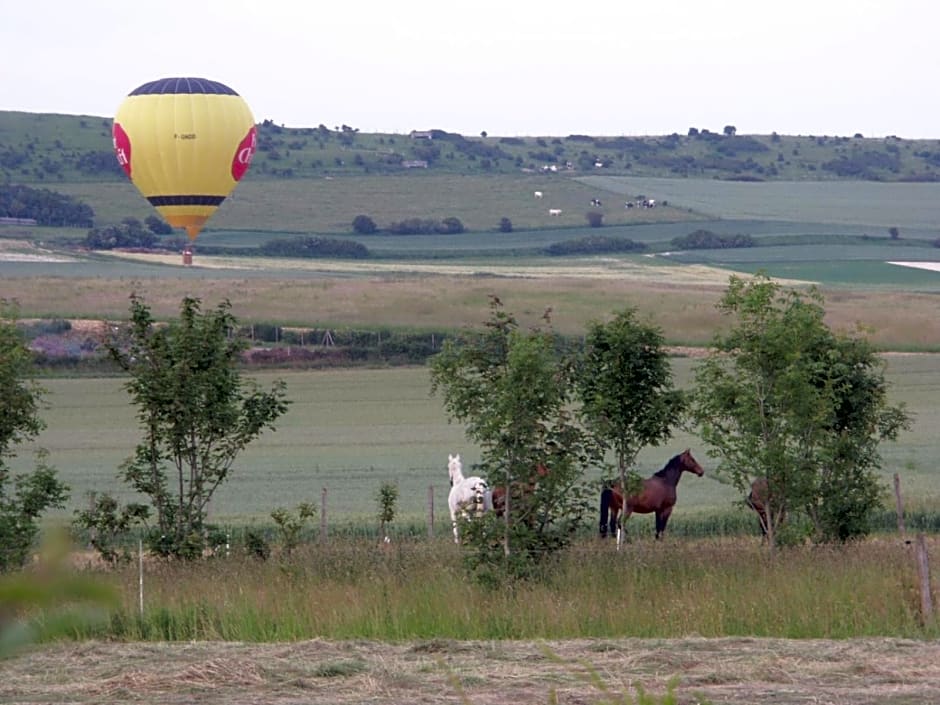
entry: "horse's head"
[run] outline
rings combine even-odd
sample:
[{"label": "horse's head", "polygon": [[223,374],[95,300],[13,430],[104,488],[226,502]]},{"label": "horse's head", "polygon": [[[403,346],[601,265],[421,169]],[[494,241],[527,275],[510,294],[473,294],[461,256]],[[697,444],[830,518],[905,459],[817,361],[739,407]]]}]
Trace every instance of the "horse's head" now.
[{"label": "horse's head", "polygon": [[453,455],[449,455],[448,468],[451,486],[454,486],[463,480],[462,467],[461,459],[459,454]]},{"label": "horse's head", "polygon": [[686,449],[683,453],[680,454],[679,459],[683,470],[686,471],[691,472],[701,477],[704,473],[704,469],[702,467],[691,454],[690,449]]}]

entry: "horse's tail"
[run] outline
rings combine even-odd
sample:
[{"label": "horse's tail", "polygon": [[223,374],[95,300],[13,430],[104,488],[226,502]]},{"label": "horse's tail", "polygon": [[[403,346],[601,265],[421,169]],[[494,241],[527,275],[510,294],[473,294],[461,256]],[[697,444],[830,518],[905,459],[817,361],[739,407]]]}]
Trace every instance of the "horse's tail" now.
[{"label": "horse's tail", "polygon": [[613,496],[613,492],[611,488],[607,487],[602,490],[600,500],[600,522],[599,529],[602,537],[606,537],[611,503]]}]

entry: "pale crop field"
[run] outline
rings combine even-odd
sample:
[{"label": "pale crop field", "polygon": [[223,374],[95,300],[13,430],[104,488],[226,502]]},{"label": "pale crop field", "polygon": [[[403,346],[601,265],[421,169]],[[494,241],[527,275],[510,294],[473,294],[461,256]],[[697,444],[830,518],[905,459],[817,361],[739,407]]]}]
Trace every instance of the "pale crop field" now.
[{"label": "pale crop field", "polygon": [[644,193],[651,197],[667,201],[672,206],[720,218],[773,220],[824,223],[839,225],[865,224],[885,229],[894,226],[904,229],[924,230],[936,237],[940,214],[940,183],[898,183],[831,181],[747,182],[701,179],[678,179],[619,176],[586,176],[577,178],[586,185],[606,189],[618,194]]}]

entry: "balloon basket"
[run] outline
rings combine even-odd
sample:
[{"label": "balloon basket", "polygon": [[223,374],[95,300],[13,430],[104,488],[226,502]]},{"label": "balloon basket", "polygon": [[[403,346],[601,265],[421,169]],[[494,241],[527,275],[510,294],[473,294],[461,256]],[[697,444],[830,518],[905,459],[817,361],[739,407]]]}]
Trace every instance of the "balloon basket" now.
[{"label": "balloon basket", "polygon": [[184,266],[191,266],[193,259],[193,251],[191,247],[185,247],[182,252],[182,262]]}]

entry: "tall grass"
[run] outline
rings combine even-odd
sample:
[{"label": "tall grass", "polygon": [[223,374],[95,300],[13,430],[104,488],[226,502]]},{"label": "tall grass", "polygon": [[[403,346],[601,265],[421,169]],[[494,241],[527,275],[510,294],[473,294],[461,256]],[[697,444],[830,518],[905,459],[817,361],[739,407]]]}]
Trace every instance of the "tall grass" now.
[{"label": "tall grass", "polygon": [[138,614],[136,565],[104,575],[121,589],[125,600],[104,634],[76,633],[76,637],[104,636],[130,640],[201,640],[276,641],[314,638],[399,640],[414,639],[531,639],[641,637],[649,638],[743,636],[802,638],[844,638],[864,636],[940,637],[937,625],[920,625],[915,563],[902,543],[881,539],[848,546],[786,549],[771,557],[757,539],[637,541],[616,552],[613,545],[585,539],[557,560],[544,580],[496,590],[479,587],[463,571],[459,548],[445,540],[400,542],[380,547],[371,542],[351,540],[304,547],[288,560],[259,561],[242,556],[194,564],[154,563],[145,566],[143,615]]}]

